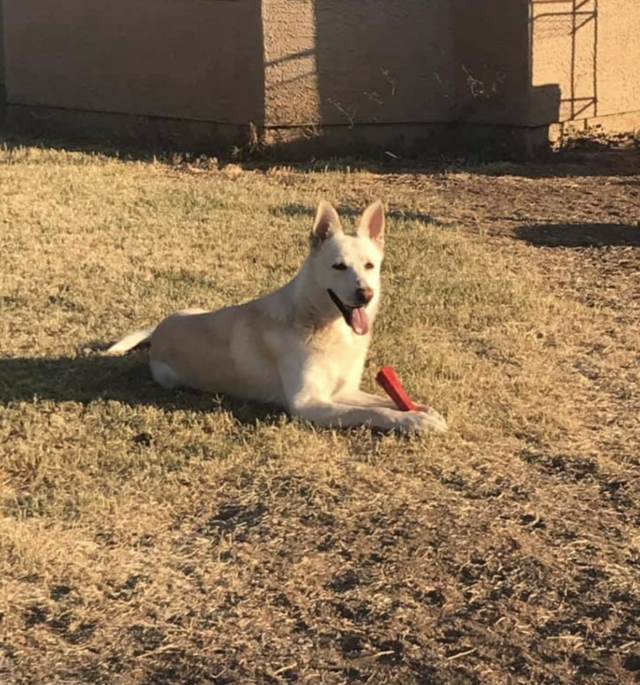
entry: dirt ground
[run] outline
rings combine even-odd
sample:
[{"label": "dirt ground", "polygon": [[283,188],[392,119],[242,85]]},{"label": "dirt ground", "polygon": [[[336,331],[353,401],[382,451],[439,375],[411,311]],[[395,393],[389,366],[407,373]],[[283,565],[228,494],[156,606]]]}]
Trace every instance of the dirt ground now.
[{"label": "dirt ground", "polygon": [[[0,287],[0,485],[3,491],[0,537],[0,681],[11,685],[96,683],[124,685],[286,683],[436,685],[629,685],[640,682],[640,159],[636,153],[574,156],[558,162],[477,166],[316,168],[219,166],[210,160],[164,163],[96,159],[85,153],[35,152],[11,143],[1,154],[0,246],[6,256]],[[382,196],[389,207],[388,311],[380,324],[371,367],[390,359],[413,393],[425,395],[450,418],[448,437],[409,439],[357,431],[318,431],[257,407],[156,390],[139,354],[121,362],[101,361],[93,339],[102,341],[199,293],[213,302],[274,285],[293,273],[302,253],[288,243],[288,226],[306,225],[318,196],[331,198],[345,213],[362,207],[365,198]],[[210,242],[202,236],[201,217],[222,227]],[[256,217],[257,226],[272,220],[274,229],[259,235],[246,223]],[[248,273],[231,274],[233,261],[252,263]],[[126,214],[130,229],[113,228]],[[227,276],[211,276],[211,262]],[[88,217],[106,212],[94,227]]]}]

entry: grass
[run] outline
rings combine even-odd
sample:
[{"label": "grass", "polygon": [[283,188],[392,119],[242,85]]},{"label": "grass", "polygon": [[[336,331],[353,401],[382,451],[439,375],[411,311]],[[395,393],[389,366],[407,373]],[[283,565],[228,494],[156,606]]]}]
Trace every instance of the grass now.
[{"label": "grass", "polygon": [[[418,173],[409,178],[359,171],[276,167],[261,170],[119,159],[112,156],[6,145],[0,152],[0,250],[5,268],[0,272],[0,578],[0,678],[12,683],[489,683],[632,683],[638,672],[640,589],[637,385],[638,321],[620,326],[614,310],[590,304],[548,277],[546,261],[533,247],[465,229],[466,204],[430,215],[438,188]],[[384,302],[365,379],[368,388],[381,364],[393,364],[412,396],[430,402],[449,419],[448,436],[409,438],[317,429],[264,408],[225,398],[164,391],[150,381],[143,352],[120,360],[100,356],[102,344],[184,306],[215,307],[252,298],[285,282],[299,268],[316,201],[325,196],[342,209],[348,220],[378,195],[390,206]],[[474,185],[473,174],[451,174],[452,181]]]}]

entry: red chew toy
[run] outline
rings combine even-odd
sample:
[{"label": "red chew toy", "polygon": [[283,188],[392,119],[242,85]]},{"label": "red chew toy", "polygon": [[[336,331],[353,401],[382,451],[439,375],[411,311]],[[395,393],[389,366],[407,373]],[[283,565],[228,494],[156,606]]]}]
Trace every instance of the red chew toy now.
[{"label": "red chew toy", "polygon": [[376,377],[377,381],[394,402],[400,411],[417,411],[418,407],[412,401],[402,386],[394,371],[391,367],[382,367]]}]

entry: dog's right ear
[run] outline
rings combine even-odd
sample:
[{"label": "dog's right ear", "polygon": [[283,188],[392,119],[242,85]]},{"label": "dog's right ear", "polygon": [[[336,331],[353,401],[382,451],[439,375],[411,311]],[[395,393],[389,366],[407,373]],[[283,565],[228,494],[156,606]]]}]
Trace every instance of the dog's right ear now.
[{"label": "dog's right ear", "polygon": [[322,200],[319,204],[310,237],[311,248],[318,247],[327,239],[332,236],[342,232],[341,222],[335,209],[329,202]]}]

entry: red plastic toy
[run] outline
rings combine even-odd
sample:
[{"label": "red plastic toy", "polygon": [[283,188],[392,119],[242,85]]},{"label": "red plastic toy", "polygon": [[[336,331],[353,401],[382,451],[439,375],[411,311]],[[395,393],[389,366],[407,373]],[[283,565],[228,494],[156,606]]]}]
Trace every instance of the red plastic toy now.
[{"label": "red plastic toy", "polygon": [[393,368],[389,367],[382,367],[376,377],[376,380],[395,403],[399,410],[404,411],[417,411],[418,407],[409,397],[399,380]]}]

